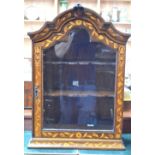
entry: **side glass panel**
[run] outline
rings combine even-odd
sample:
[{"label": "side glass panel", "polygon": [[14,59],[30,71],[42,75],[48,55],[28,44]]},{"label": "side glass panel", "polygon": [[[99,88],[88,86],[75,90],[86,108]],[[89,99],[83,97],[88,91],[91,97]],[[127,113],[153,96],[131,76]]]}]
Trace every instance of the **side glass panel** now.
[{"label": "side glass panel", "polygon": [[116,51],[107,46],[100,42],[96,42],[92,40],[87,30],[83,28],[79,28],[77,27],[70,31],[67,37],[67,41],[58,42],[53,46],[43,51],[43,118],[43,129],[59,129],[98,130],[113,130],[114,126],[114,109],[115,87],[116,63]]}]

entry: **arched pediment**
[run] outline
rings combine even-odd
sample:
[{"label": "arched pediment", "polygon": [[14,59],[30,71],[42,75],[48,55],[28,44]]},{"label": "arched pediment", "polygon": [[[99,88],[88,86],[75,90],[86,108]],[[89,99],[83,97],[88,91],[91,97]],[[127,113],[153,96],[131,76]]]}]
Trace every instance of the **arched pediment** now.
[{"label": "arched pediment", "polygon": [[[87,8],[84,8],[80,6],[77,6],[64,12],[58,15],[53,21],[49,22],[50,21],[46,22],[45,23],[42,28],[37,31],[29,33],[28,34],[34,43],[40,42],[45,40],[49,38],[53,34],[61,32],[65,25],[68,23],[76,22],[76,26],[79,24],[80,26],[80,22],[83,21],[86,23],[87,23],[87,27],[89,27],[89,23],[91,24],[90,26],[93,26],[99,34],[106,36],[109,40],[111,40],[116,43],[122,44],[126,44],[127,41],[130,36],[129,34],[122,33],[116,29],[112,23],[110,22],[105,22],[103,18],[95,12],[94,11]],[[73,23],[72,27],[74,25]],[[79,20],[79,23],[78,22]]]}]

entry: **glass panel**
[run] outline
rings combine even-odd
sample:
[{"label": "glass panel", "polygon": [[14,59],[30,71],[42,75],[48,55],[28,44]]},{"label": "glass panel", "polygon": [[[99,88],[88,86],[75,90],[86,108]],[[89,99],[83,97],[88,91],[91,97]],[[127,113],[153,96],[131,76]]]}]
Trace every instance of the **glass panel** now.
[{"label": "glass panel", "polygon": [[43,51],[43,69],[44,67],[43,76],[43,89],[44,87],[43,96],[44,101],[43,106],[43,129],[63,129],[96,130],[113,130],[114,122],[114,106],[115,84],[116,58],[116,51],[106,46],[102,43],[93,41],[90,36],[88,32],[83,28],[78,27],[73,29],[68,35],[65,41],[58,42],[53,46]]}]

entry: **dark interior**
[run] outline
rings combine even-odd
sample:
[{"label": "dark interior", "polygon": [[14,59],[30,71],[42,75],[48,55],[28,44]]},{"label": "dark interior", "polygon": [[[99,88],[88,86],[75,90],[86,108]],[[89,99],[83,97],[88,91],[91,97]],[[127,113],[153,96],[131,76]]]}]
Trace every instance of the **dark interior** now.
[{"label": "dark interior", "polygon": [[67,41],[58,42],[53,46],[43,51],[43,95],[44,93],[43,100],[44,100],[43,105],[44,110],[43,115],[43,129],[79,129],[86,130],[84,129],[95,130],[113,130],[114,122],[114,104],[115,86],[116,64],[116,51],[107,46],[100,42],[96,42],[91,39],[88,31],[83,28],[77,27],[72,30],[68,35]]}]

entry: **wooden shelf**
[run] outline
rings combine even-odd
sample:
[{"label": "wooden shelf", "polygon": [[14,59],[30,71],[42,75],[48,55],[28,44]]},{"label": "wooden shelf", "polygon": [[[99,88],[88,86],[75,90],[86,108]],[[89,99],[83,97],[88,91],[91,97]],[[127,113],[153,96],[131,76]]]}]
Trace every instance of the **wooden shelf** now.
[{"label": "wooden shelf", "polygon": [[131,43],[131,38],[129,38],[128,43]]},{"label": "wooden shelf", "polygon": [[124,111],[123,113],[123,117],[124,119],[131,118],[131,111]]},{"label": "wooden shelf", "polygon": [[[24,23],[27,24],[37,23],[38,25],[38,23],[41,24],[42,24],[48,21],[49,20],[24,20]],[[129,22],[111,22],[115,25],[126,25],[130,26],[132,24]]]},{"label": "wooden shelf", "polygon": [[29,39],[30,41],[30,37],[28,35],[24,35],[24,39]]},{"label": "wooden shelf", "polygon": [[128,99],[124,98],[125,103],[126,102],[130,102],[131,100],[132,99]]},{"label": "wooden shelf", "polygon": [[131,23],[129,22],[111,22],[115,25],[122,25],[131,26]]},{"label": "wooden shelf", "polygon": [[32,109],[25,109],[24,112],[24,118],[32,118]]},{"label": "wooden shelf", "polygon": [[30,23],[28,24],[35,23],[45,23],[47,21],[45,20],[24,20],[24,23]]},{"label": "wooden shelf", "polygon": [[[24,112],[24,118],[32,118],[32,109],[25,109]],[[124,111],[123,113],[123,117],[124,119],[131,118],[131,110],[127,110],[129,111]]]},{"label": "wooden shelf", "polygon": [[23,58],[31,61],[32,59],[33,58],[25,57]]},{"label": "wooden shelf", "polygon": [[68,90],[66,91],[56,91],[49,93],[45,93],[45,96],[66,96],[73,97],[77,96],[80,97],[78,96],[83,97],[89,96],[102,97],[106,96],[110,97],[114,97],[114,92],[106,91],[72,91]]},{"label": "wooden shelf", "polygon": [[[30,109],[32,106],[32,81],[25,81],[24,83],[26,90],[25,88],[25,92],[27,92],[29,96],[28,95],[26,100],[30,99],[31,101],[29,104]],[[124,98],[124,106],[125,110],[126,110],[130,109],[131,105],[131,100],[126,100],[128,99]],[[26,59],[30,61],[31,61],[32,58],[27,58],[29,57],[25,58]],[[27,104],[28,103],[25,103],[25,107]]]},{"label": "wooden shelf", "polygon": [[65,61],[67,62],[63,61],[47,61],[43,63],[47,64],[51,64],[58,65],[62,64],[65,65],[63,64],[72,65],[79,65],[77,64],[83,65],[87,65],[91,64],[96,65],[114,65],[115,67],[116,63],[112,62],[105,62],[91,61]]}]

